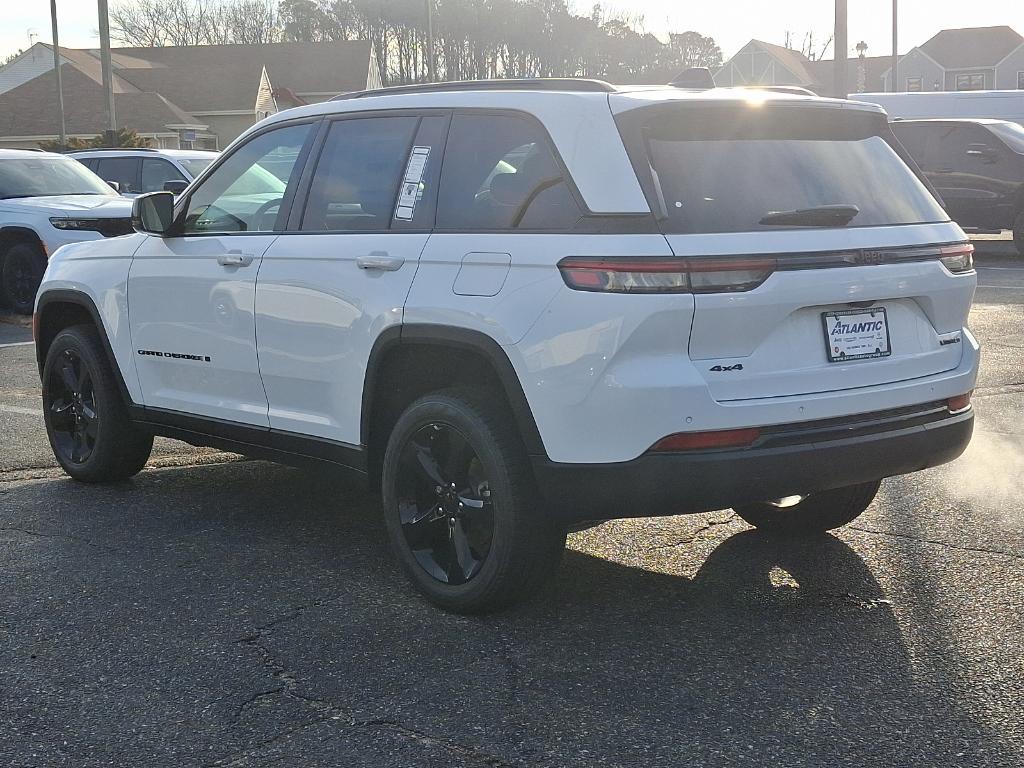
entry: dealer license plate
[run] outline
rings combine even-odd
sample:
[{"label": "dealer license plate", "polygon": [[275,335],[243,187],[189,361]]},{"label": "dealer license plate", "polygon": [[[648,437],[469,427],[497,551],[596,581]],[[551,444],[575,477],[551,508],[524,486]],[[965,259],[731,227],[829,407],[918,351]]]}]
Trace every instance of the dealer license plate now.
[{"label": "dealer license plate", "polygon": [[891,351],[886,309],[882,306],[868,309],[854,309],[826,312],[822,314],[828,358],[830,362],[835,362],[886,357],[890,355]]}]

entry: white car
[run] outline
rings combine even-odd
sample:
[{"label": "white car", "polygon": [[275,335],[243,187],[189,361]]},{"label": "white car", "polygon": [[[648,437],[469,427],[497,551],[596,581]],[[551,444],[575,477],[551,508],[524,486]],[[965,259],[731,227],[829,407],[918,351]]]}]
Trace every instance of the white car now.
[{"label": "white car", "polygon": [[123,199],[106,183],[78,163],[58,154],[28,150],[0,149],[0,303],[20,314],[31,314],[38,285],[46,267],[47,257],[65,244],[132,233],[131,202]]},{"label": "white car", "polygon": [[176,194],[181,192],[189,183],[215,161],[220,153],[212,151],[133,148],[111,148],[69,152],[68,156],[78,160],[108,183],[115,182],[120,193],[128,198],[155,191],[172,191]]},{"label": "white car", "polygon": [[[935,466],[959,456],[971,438],[979,347],[966,325],[976,282],[970,243],[903,159],[883,112],[875,106],[782,93],[614,87],[592,80],[422,85],[362,94],[278,113],[244,134],[178,199],[160,192],[135,199],[136,236],[64,248],[51,262],[39,294],[35,327],[47,427],[56,457],[70,476],[89,483],[129,477],[144,466],[156,434],[256,456],[361,473],[382,492],[384,516],[398,561],[414,584],[436,604],[455,611],[487,611],[529,594],[556,566],[568,532],[610,518],[667,515],[731,507],[759,528],[783,532],[824,531],[850,522],[870,504],[883,478]],[[276,197],[252,195],[244,179],[270,166],[286,186]]]}]

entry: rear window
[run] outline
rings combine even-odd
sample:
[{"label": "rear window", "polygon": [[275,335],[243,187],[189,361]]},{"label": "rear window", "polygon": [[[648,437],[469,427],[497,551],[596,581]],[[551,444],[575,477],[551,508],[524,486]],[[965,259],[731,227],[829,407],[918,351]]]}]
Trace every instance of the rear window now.
[{"label": "rear window", "polygon": [[623,121],[623,131],[641,177],[646,174],[653,209],[661,216],[666,233],[719,233],[781,229],[798,225],[778,214],[832,206],[855,207],[858,211],[842,226],[857,227],[948,221],[944,210],[889,144],[890,133],[883,116],[849,111],[765,106],[654,108],[645,116],[632,115]]}]

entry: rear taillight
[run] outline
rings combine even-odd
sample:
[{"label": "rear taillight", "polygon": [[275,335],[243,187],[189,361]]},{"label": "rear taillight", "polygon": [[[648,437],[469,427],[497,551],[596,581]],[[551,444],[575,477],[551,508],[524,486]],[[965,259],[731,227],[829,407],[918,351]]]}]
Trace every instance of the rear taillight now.
[{"label": "rear taillight", "polygon": [[760,437],[761,432],[760,428],[743,428],[739,429],[672,434],[661,439],[650,448],[650,452],[670,452],[745,447],[750,446]]},{"label": "rear taillight", "polygon": [[969,271],[973,269],[973,260],[974,246],[968,243],[940,247],[940,260],[947,270],[954,274]]},{"label": "rear taillight", "polygon": [[762,284],[776,268],[778,262],[773,258],[704,257],[696,258],[644,257],[604,258],[566,257],[557,264],[567,286],[575,290],[596,292],[649,294],[656,293],[699,293],[748,291]]},{"label": "rear taillight", "polygon": [[952,414],[957,414],[965,412],[971,408],[971,403],[972,391],[968,393],[947,399],[947,405],[948,411]]}]

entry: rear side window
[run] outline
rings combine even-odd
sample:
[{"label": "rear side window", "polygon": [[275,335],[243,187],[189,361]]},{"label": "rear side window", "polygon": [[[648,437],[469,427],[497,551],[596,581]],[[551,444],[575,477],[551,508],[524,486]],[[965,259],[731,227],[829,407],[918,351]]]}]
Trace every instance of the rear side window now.
[{"label": "rear side window", "polygon": [[139,159],[131,157],[109,157],[99,159],[96,173],[105,181],[111,181],[118,182],[120,193],[135,193],[139,191],[138,185]]},{"label": "rear side window", "polygon": [[[694,109],[674,105],[669,109],[657,109],[645,119],[636,115],[623,127],[638,173],[648,176],[653,209],[659,213],[666,233],[721,233],[780,229],[787,226],[876,226],[948,221],[940,205],[889,144],[890,132],[883,117],[869,113],[790,107],[750,106]],[[847,221],[835,222],[827,215],[786,215],[829,207],[852,211]]]},{"label": "rear side window", "polygon": [[347,231],[388,230],[401,177],[418,122],[417,116],[402,117],[358,118],[336,121],[331,126],[317,164],[300,228],[305,231]]},{"label": "rear side window", "polygon": [[545,230],[571,229],[583,215],[556,161],[543,130],[534,122],[524,117],[488,114],[456,114],[453,118],[446,149],[437,214],[438,229],[465,231],[533,229]]}]

